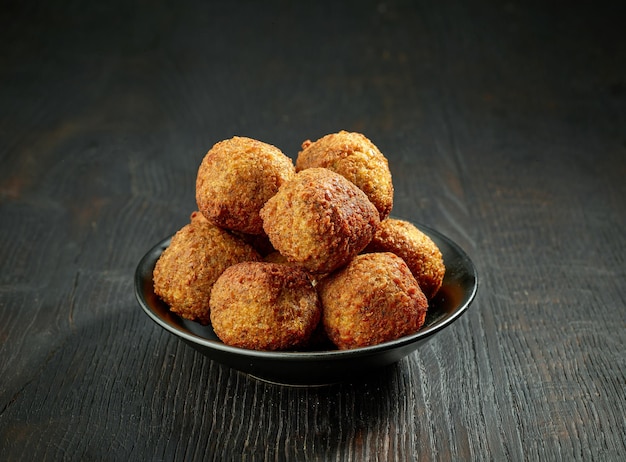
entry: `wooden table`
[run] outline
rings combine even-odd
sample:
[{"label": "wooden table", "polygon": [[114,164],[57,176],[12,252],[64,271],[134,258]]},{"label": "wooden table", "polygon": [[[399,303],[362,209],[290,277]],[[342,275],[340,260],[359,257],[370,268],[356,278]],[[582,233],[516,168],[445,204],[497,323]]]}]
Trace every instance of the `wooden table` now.
[{"label": "wooden table", "polygon": [[[622,460],[626,453],[626,49],[622,6],[617,2],[559,6],[537,2],[413,2],[392,0],[383,2],[75,2],[9,2],[0,15],[0,460],[292,460],[296,461],[431,460]],[[476,264],[481,282],[475,303],[459,321],[388,371],[354,382],[314,388],[283,387],[261,382],[209,360],[155,325],[139,308],[133,292],[133,274],[139,260],[150,247],[185,224],[195,207],[194,184],[199,161],[215,142],[240,134],[274,144],[295,159],[301,142],[343,129],[362,132],[372,139],[389,159],[395,186],[394,214],[432,226],[460,244]]]}]

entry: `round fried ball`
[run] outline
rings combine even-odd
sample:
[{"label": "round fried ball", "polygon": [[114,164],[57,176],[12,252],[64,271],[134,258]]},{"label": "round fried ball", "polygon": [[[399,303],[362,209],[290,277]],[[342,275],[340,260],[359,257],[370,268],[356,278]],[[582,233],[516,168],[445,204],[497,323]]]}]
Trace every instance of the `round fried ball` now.
[{"label": "round fried ball", "polygon": [[368,197],[378,210],[381,221],[388,216],[393,206],[393,191],[392,179],[387,159],[373,143],[362,134],[344,131],[338,133],[330,134],[323,137],[314,142],[308,140],[304,142],[296,160],[296,170],[300,171],[312,167],[321,167],[330,169],[342,175],[366,193]]},{"label": "round fried ball", "polygon": [[320,281],[318,290],[323,309],[323,325],[330,340],[340,349],[351,349],[373,345],[392,340],[417,332],[424,322],[428,306],[427,300],[405,262],[399,257],[391,253],[373,253],[356,256],[348,265]]},{"label": "round fried ball", "polygon": [[445,273],[445,267],[442,255],[436,244],[413,224],[404,220],[389,218],[381,222],[372,240],[364,252],[391,252],[402,258],[407,264],[427,298],[431,300],[441,287]]},{"label": "round fried ball", "polygon": [[157,261],[153,273],[154,292],[169,306],[171,311],[184,318],[204,324],[208,324],[210,317],[210,307],[209,302],[211,289],[214,283],[224,270],[233,264],[245,261],[257,261],[262,258],[252,247],[220,228],[207,221],[200,213],[194,213],[191,218],[191,222],[183,227],[173,236],[170,244],[163,252]]},{"label": "round fried ball", "polygon": [[269,199],[260,212],[263,222],[263,226],[273,246],[290,261],[298,264],[315,273],[327,273],[345,264],[365,248],[371,239],[379,223],[379,216],[376,209],[363,192],[341,175],[324,168],[310,168],[297,173],[293,179],[282,186],[276,195]]},{"label": "round fried ball", "polygon": [[263,262],[245,262],[230,267],[221,275],[213,286],[210,303],[211,307],[211,321],[215,334],[226,344],[243,348],[259,350],[281,350],[294,349],[306,345],[319,322],[321,311],[317,293],[308,278],[306,273],[300,269],[282,264]]},{"label": "round fried ball", "polygon": [[204,157],[198,171],[196,182],[196,200],[199,209],[208,220],[221,227],[249,234],[262,234],[262,222],[258,212],[266,201],[275,194],[282,183],[292,178],[295,173],[293,162],[276,147],[256,140],[244,137],[234,137],[215,144]]}]

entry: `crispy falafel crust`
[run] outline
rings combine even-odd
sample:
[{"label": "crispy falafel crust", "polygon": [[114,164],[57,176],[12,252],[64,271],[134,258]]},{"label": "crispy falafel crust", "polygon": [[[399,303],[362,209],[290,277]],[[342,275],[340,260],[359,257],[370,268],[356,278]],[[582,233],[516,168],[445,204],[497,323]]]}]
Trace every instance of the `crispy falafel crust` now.
[{"label": "crispy falafel crust", "polygon": [[209,301],[211,289],[214,283],[224,270],[233,264],[244,261],[257,261],[262,258],[252,247],[224,230],[207,221],[200,213],[194,212],[191,217],[191,222],[179,230],[172,238],[171,242],[158,259],[153,273],[154,291],[169,306],[171,311],[185,318],[205,325],[209,323]]},{"label": "crispy falafel crust", "polygon": [[216,335],[226,344],[243,348],[259,350],[281,350],[294,349],[306,345],[319,322],[321,313],[318,295],[304,270],[283,264],[264,262],[247,262],[231,266],[219,277],[213,287],[211,295],[211,322]]},{"label": "crispy falafel crust", "polygon": [[340,174],[360,188],[375,206],[379,212],[379,217],[382,221],[389,215],[393,206],[393,196],[394,192],[388,160],[374,144],[361,133],[342,131],[337,133],[329,134],[313,142],[309,140],[304,142],[296,160],[296,170],[300,171],[308,168],[317,167],[327,168]]},{"label": "crispy falafel crust", "polygon": [[445,273],[445,266],[442,255],[436,244],[413,224],[405,220],[389,218],[380,223],[372,241],[366,247],[365,252],[391,252],[402,258],[406,263],[426,296],[429,300],[433,298],[441,287]]},{"label": "crispy falafel crust", "polygon": [[393,253],[360,254],[343,268],[321,280],[317,287],[323,309],[323,325],[330,340],[340,349],[350,349],[369,346],[392,340],[417,332],[424,323],[428,307],[428,302],[404,261]]},{"label": "crispy falafel crust", "polygon": [[221,227],[254,235],[262,233],[262,222],[258,212],[266,201],[275,194],[282,183],[292,178],[295,173],[295,167],[292,161],[276,147],[260,141],[244,137],[234,137],[217,143],[205,155],[198,170],[196,181],[196,201],[199,209],[208,220]]},{"label": "crispy falafel crust", "polygon": [[298,264],[315,273],[328,273],[345,264],[360,252],[370,241],[379,223],[379,213],[363,192],[341,175],[324,168],[310,168],[297,173],[293,179],[283,185],[275,196],[268,200],[260,212],[264,229],[274,247],[290,261]]}]

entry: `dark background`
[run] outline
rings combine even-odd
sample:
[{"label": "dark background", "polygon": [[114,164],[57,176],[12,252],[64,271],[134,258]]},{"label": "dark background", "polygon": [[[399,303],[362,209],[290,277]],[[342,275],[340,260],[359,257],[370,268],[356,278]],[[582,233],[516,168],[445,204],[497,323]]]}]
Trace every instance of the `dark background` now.
[{"label": "dark background", "polygon": [[[0,12],[0,459],[5,460],[478,460],[620,460],[626,453],[626,236],[626,15],[621,2],[415,1],[324,2],[254,1],[2,2]],[[343,129],[362,132],[389,158],[396,193],[393,214],[434,227],[459,243],[476,263],[482,285],[470,311],[421,350],[366,380],[319,388],[287,388],[260,382],[209,360],[159,328],[139,309],[133,294],[133,272],[147,249],[185,224],[195,207],[194,184],[199,161],[213,144],[234,135],[249,136],[276,145],[295,160],[301,142]]]}]

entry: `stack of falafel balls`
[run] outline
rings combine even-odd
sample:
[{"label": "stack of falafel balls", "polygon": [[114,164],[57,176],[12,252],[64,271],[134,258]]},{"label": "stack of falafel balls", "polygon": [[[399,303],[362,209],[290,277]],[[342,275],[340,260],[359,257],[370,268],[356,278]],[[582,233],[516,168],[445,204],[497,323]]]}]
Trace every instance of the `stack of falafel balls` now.
[{"label": "stack of falafel balls", "polygon": [[276,147],[251,138],[235,137],[217,143],[208,151],[199,168],[196,183],[197,210],[191,214],[190,222],[177,232],[156,263],[153,275],[155,293],[180,317],[206,325],[210,323],[219,339],[228,345],[259,350],[351,349],[378,344],[417,332],[425,321],[428,303],[441,286],[445,271],[442,254],[433,241],[409,222],[389,217],[393,203],[393,185],[387,159],[371,141],[360,133],[342,131],[327,135],[314,142],[305,141],[295,163]]}]

